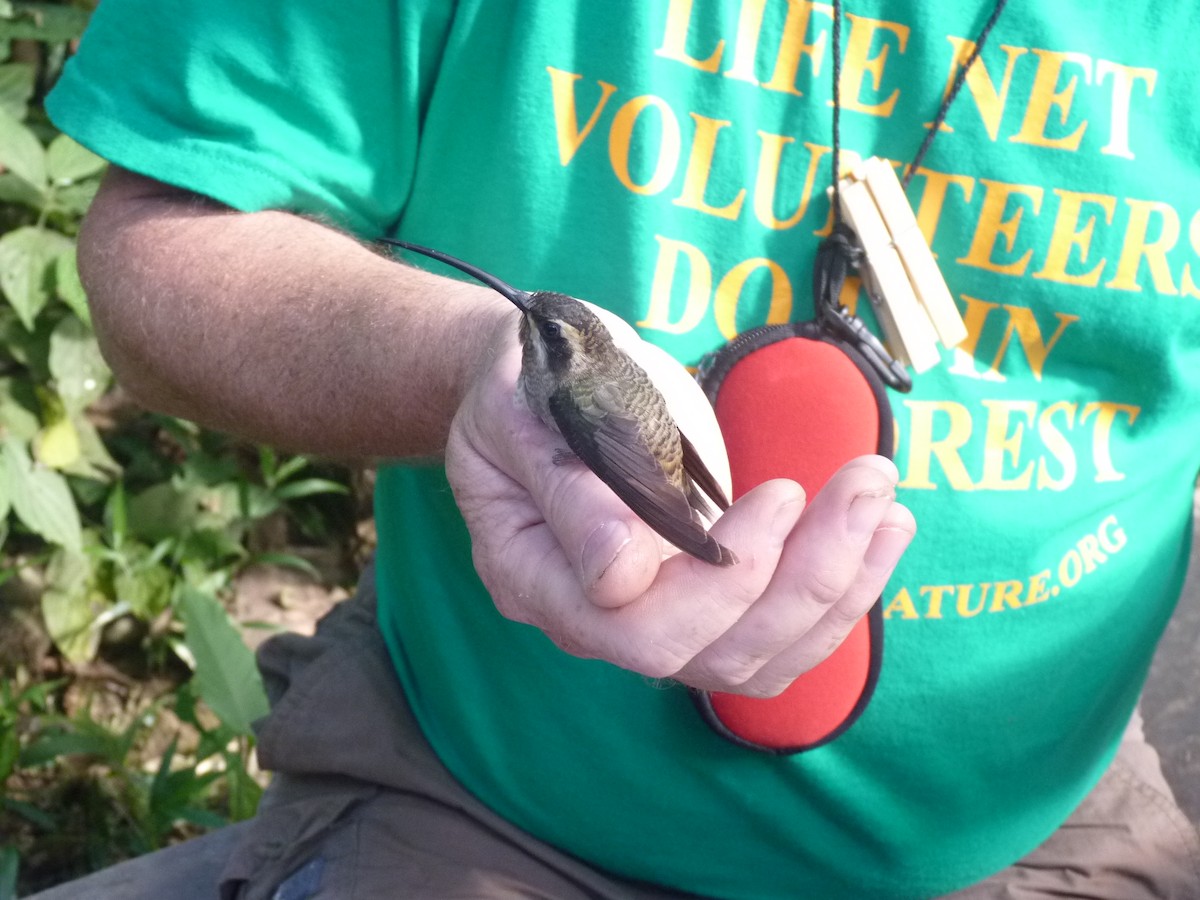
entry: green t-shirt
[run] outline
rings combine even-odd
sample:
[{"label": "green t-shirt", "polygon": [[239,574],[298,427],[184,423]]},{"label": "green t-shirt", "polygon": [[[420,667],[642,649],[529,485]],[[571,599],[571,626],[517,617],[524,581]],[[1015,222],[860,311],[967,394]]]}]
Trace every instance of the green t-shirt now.
[{"label": "green t-shirt", "polygon": [[[380,622],[400,678],[427,737],[450,770],[487,805],[534,834],[606,870],[723,898],[927,898],[977,881],[1031,851],[1067,817],[1110,762],[1185,573],[1193,480],[1200,465],[1200,145],[1193,102],[1200,71],[1192,44],[1200,16],[1191,0],[1138,3],[1011,3],[908,192],[966,321],[970,336],[894,403],[902,500],[915,512],[921,531],[883,595],[886,651],[876,695],[862,717],[835,742],[783,759],[738,749],[707,730],[684,690],[561,653],[537,630],[501,619],[473,573],[467,535],[440,470],[387,467],[378,481]],[[462,256],[523,287],[560,290],[611,307],[688,365],[738,332],[765,322],[811,317],[810,260],[829,215],[831,6],[797,0],[656,0],[629,4],[447,0],[359,4],[106,0],[48,105],[55,122],[88,146],[126,167],[248,209],[279,207],[320,214],[368,238],[391,232]],[[861,155],[910,160],[989,7],[941,0],[847,0],[843,30],[842,147]]]}]

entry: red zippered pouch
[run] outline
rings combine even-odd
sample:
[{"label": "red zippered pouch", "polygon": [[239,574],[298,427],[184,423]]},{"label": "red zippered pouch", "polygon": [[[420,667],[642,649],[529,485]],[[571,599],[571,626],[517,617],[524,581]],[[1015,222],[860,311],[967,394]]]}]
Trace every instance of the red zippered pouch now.
[{"label": "red zippered pouch", "polygon": [[[818,321],[765,326],[744,333],[703,361],[696,376],[715,409],[729,455],[734,500],[768,479],[787,477],[800,483],[811,498],[844,463],[863,454],[893,455],[893,420],[884,382],[905,391],[909,386],[908,377],[859,320],[840,308],[818,308]],[[759,699],[730,694],[693,691],[693,697],[704,718],[718,733],[744,747],[777,754],[791,754],[819,746],[840,736],[867,707],[880,673],[884,645],[881,604],[876,603],[833,654],[775,698]]]}]

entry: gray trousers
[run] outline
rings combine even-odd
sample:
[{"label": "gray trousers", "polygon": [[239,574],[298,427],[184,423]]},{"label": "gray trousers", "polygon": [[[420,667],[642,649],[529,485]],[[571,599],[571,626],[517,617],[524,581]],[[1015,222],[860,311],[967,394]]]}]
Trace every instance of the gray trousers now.
[{"label": "gray trousers", "polygon": [[[39,900],[160,900],[327,900],[408,898],[496,900],[550,898],[561,900],[667,900],[685,895],[658,887],[626,881],[596,870],[515,828],[478,802],[447,773],[420,734],[397,682],[376,624],[373,582],[369,572],[358,593],[321,622],[316,636],[282,635],[264,644],[259,660],[274,708],[260,729],[259,755],[264,767],[277,772],[255,819],[37,895]],[[1112,900],[1197,900],[1200,896],[1200,837],[1174,802],[1153,748],[1145,740],[1136,715],[1110,770],[1069,820],[1033,854],[982,882],[952,895],[952,900],[1030,900],[1067,897]]]}]

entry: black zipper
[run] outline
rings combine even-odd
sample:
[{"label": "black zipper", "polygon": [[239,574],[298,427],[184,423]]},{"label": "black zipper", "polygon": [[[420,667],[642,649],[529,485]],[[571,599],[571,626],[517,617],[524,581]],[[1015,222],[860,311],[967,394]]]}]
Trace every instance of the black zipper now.
[{"label": "black zipper", "polygon": [[713,405],[720,386],[731,368],[748,354],[783,339],[794,337],[821,339],[821,329],[814,322],[800,322],[758,326],[742,333],[721,347],[704,355],[698,365],[695,377]]}]

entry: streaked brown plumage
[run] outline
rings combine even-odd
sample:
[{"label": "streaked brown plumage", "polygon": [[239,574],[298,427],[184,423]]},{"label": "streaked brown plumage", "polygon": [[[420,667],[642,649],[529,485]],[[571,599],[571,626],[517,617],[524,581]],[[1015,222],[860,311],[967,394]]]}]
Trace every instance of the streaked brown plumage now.
[{"label": "streaked brown plumage", "polygon": [[669,542],[692,555],[716,565],[733,565],[737,557],[707,533],[705,519],[715,519],[714,503],[722,511],[729,506],[723,491],[670,415],[665,400],[642,368],[614,344],[606,327],[593,312],[577,300],[556,292],[521,292],[474,266],[440,252],[405,242],[384,240],[457,267],[505,296],[523,312],[519,331],[523,352],[520,387],[531,410],[566,441],[569,448],[637,514]]}]

